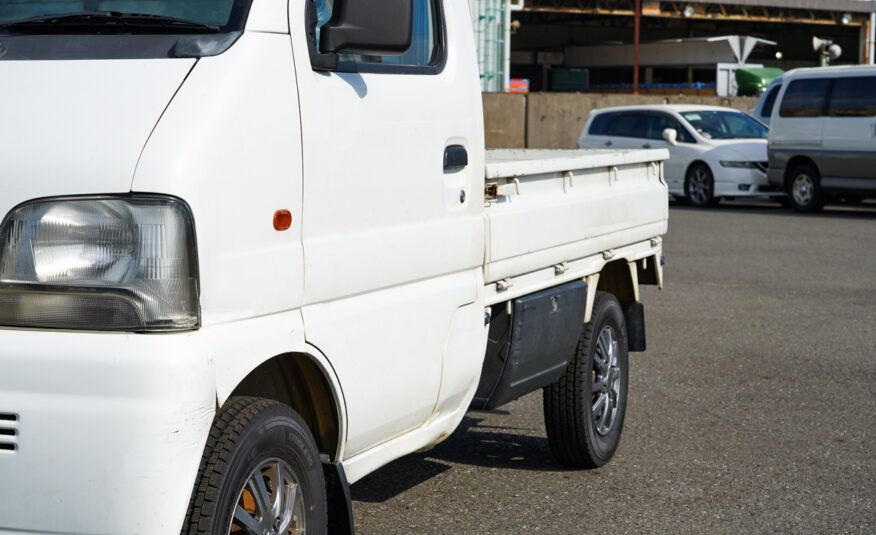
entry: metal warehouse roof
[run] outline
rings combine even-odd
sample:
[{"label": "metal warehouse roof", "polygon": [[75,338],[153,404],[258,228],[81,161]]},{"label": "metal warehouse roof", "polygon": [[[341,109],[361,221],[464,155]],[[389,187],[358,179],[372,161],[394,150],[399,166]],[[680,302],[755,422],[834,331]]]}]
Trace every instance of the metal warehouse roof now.
[{"label": "metal warehouse roof", "polygon": [[689,3],[714,4],[720,4],[740,6],[767,7],[791,9],[802,9],[827,11],[850,12],[867,13],[876,12],[876,1],[871,0],[867,1],[857,0],[684,0]]}]

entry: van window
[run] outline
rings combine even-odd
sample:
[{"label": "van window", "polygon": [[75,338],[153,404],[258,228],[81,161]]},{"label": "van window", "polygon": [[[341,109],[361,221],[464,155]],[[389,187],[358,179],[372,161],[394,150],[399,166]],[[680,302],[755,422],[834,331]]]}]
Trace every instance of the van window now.
[{"label": "van window", "polygon": [[613,120],[617,117],[618,113],[602,113],[595,116],[588,131],[589,135],[609,135],[609,128]]},{"label": "van window", "polygon": [[[438,38],[439,32],[438,17],[439,13],[435,0],[413,0],[413,27],[411,47],[403,55],[385,56],[380,56],[356,54],[339,54],[341,62],[360,64],[378,64],[402,66],[429,66],[438,63],[440,49]],[[333,0],[316,0],[318,16],[318,27],[324,25],[329,19],[331,15]]]},{"label": "van window", "polygon": [[783,84],[777,84],[763,97],[764,99],[762,108],[760,114],[763,117],[770,117],[775,103],[776,98]]},{"label": "van window", "polygon": [[832,79],[816,78],[814,79],[801,79],[790,82],[783,97],[780,110],[780,117],[816,117],[824,115],[829,90]]},{"label": "van window", "polygon": [[611,135],[622,137],[633,137],[646,138],[646,126],[648,115],[641,113],[623,113],[614,122],[611,129]]},{"label": "van window", "polygon": [[866,77],[849,77],[839,78],[835,80],[828,112],[829,116],[849,117],[876,116],[876,76],[868,76]]}]

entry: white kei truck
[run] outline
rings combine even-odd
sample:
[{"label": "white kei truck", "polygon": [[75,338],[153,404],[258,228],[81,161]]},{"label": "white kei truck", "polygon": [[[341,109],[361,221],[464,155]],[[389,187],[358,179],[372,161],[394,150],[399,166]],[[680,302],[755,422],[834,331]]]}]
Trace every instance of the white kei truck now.
[{"label": "white kei truck", "polygon": [[349,484],[401,456],[433,446],[452,434],[468,409],[491,409],[542,387],[548,443],[558,462],[571,467],[597,467],[609,461],[619,442],[627,399],[628,353],[646,348],[639,284],[662,285],[662,237],[667,229],[667,189],[661,170],[666,151],[485,151],[479,77],[469,7],[465,0],[0,0],[0,534],[293,534],[352,533],[353,526]]}]

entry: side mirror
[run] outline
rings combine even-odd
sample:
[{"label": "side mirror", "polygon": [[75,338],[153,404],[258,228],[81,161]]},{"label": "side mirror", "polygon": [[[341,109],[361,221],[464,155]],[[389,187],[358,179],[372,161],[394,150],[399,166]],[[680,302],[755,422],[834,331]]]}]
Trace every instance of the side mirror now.
[{"label": "side mirror", "polygon": [[401,55],[411,47],[413,23],[413,0],[334,0],[331,19],[320,30],[320,40],[319,47],[321,53],[347,53],[373,55]]},{"label": "side mirror", "polygon": [[677,140],[677,131],[671,128],[667,128],[663,130],[662,135],[663,139],[675,147],[678,143]]}]

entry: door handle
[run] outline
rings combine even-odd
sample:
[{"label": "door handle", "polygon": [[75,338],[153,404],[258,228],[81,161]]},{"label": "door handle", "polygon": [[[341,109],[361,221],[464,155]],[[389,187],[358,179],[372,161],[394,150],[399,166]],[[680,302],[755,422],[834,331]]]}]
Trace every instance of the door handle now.
[{"label": "door handle", "polygon": [[608,140],[610,141],[606,141],[604,145],[607,146],[612,146],[612,141]]},{"label": "door handle", "polygon": [[468,159],[467,150],[462,145],[451,145],[445,148],[443,164],[445,171],[452,170],[457,170],[465,168],[468,164]]},{"label": "door handle", "polygon": [[648,143],[646,143],[642,145],[642,148],[650,149],[651,147],[652,146]]}]

